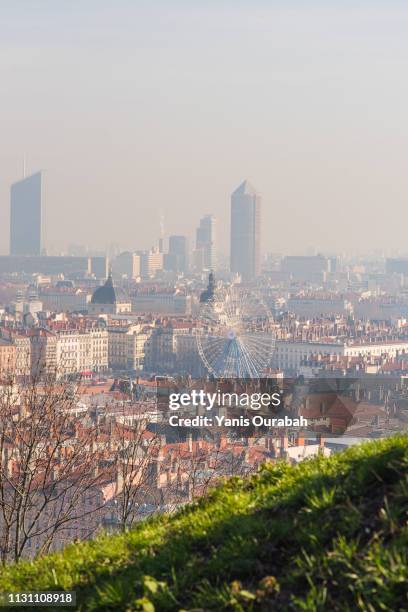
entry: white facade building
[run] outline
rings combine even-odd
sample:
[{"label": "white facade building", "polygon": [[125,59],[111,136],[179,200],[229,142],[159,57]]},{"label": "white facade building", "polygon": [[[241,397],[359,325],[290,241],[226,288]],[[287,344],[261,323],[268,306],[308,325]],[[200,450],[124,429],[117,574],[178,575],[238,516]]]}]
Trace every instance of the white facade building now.
[{"label": "white facade building", "polygon": [[56,349],[58,373],[62,375],[73,373],[98,372],[102,372],[108,370],[108,332],[103,329],[96,328],[88,330],[70,330],[58,332],[57,337],[57,349]]},{"label": "white facade building", "polygon": [[336,298],[318,298],[292,297],[287,302],[287,310],[293,313],[299,317],[308,318],[312,318],[324,315],[340,315],[347,316],[353,311],[352,306],[350,302],[344,299]]},{"label": "white facade building", "polygon": [[273,363],[274,367],[281,369],[286,373],[294,374],[298,373],[302,362],[318,354],[325,356],[378,356],[385,355],[392,357],[408,352],[408,341],[364,342],[355,342],[351,341],[347,343],[311,342],[293,341],[277,340],[275,346],[275,351],[273,357]]}]

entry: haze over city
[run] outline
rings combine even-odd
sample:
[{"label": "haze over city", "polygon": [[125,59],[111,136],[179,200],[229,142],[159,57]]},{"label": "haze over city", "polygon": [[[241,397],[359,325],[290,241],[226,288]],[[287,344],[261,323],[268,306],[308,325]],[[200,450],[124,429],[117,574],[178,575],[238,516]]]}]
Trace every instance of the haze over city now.
[{"label": "haze over city", "polygon": [[408,406],[408,271],[407,214],[408,3],[401,0],[53,0],[2,0],[0,22],[0,606],[90,611],[271,610],[407,610]]},{"label": "haze over city", "polygon": [[408,8],[403,2],[332,2],[329,8],[321,2],[243,2],[142,2],[87,0],[83,2],[6,2],[2,3],[0,58],[1,134],[0,157],[0,253],[8,253],[10,184],[21,178],[24,153],[28,172],[45,169],[46,199],[46,243],[49,250],[65,249],[69,243],[81,243],[100,250],[115,242],[124,248],[142,249],[158,242],[160,210],[164,216],[165,234],[193,234],[198,221],[206,212],[217,215],[220,249],[228,253],[230,193],[247,177],[262,195],[263,250],[297,253],[312,246],[325,252],[363,251],[372,249],[405,251],[406,205],[408,190],[406,159],[408,86],[405,78],[408,59]]}]

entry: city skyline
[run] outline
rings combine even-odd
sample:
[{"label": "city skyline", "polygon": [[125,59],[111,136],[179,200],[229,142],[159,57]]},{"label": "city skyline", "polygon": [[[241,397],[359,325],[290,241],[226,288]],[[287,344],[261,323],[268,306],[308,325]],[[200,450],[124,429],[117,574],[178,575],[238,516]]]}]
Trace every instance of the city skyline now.
[{"label": "city skyline", "polygon": [[[84,245],[72,241],[75,236],[68,236],[58,249],[52,242],[47,241],[45,230],[47,223],[46,211],[44,205],[44,171],[40,170],[25,177],[26,165],[24,156],[23,167],[23,177],[10,186],[9,247],[7,251],[0,249],[0,255],[67,255],[84,256],[105,255],[116,257],[119,253],[126,254],[148,253],[154,251],[164,253],[164,247],[167,242],[168,255],[171,255],[170,242],[173,237],[186,239],[188,244],[187,249],[190,261],[188,265],[196,266],[198,260],[203,259],[202,265],[203,269],[216,269],[221,262],[224,267],[230,268],[232,247],[231,239],[232,231],[232,215],[230,214],[229,225],[222,228],[221,242],[217,240],[217,216],[207,213],[200,217],[199,223],[190,235],[173,234],[169,235],[164,231],[164,216],[161,210],[158,219],[158,232],[148,247],[140,248],[140,243],[126,244],[110,241],[95,247],[92,242]],[[39,226],[36,235],[30,237],[32,243],[36,243],[37,247],[30,252],[28,247],[19,251],[12,248],[13,220],[11,213],[13,206],[13,194],[29,181],[37,181],[39,177],[39,183],[37,187],[39,212],[38,216],[39,222],[28,221],[27,227]],[[346,252],[336,250],[331,248],[321,249],[316,245],[309,245],[299,249],[298,245],[291,245],[290,249],[269,250],[259,245],[257,257],[261,262],[266,255],[311,255],[324,254],[330,256],[344,256],[351,257],[360,256],[393,257],[408,257],[408,248],[382,248],[377,246],[367,250],[352,249]],[[250,182],[246,178],[239,187],[247,185],[261,198],[261,194],[255,190]],[[202,255],[198,257],[198,251],[203,251]],[[263,224],[259,220],[260,230]],[[259,263],[256,269],[260,269]]]},{"label": "city skyline", "polygon": [[408,462],[408,276],[406,147],[408,140],[408,3],[401,0],[251,0],[115,0],[2,0],[0,26],[0,456],[0,602],[6,606],[114,610],[396,610],[406,609],[406,522]]},{"label": "city skyline", "polygon": [[150,248],[159,235],[159,210],[164,214],[166,233],[192,236],[198,219],[207,210],[219,218],[221,250],[228,253],[228,223],[230,190],[247,175],[263,195],[266,251],[302,251],[313,245],[322,252],[336,252],[405,249],[404,219],[408,189],[405,167],[407,85],[402,77],[408,56],[408,6],[394,0],[386,6],[365,2],[324,5],[257,1],[248,6],[241,2],[208,2],[204,7],[177,1],[170,7],[163,3],[96,2],[92,0],[65,8],[43,0],[34,6],[5,1],[0,29],[1,48],[2,142],[0,149],[0,249],[8,253],[9,185],[19,178],[24,151],[29,170],[47,169],[48,243],[51,251],[66,249],[67,240],[99,249],[120,241],[124,248]]}]

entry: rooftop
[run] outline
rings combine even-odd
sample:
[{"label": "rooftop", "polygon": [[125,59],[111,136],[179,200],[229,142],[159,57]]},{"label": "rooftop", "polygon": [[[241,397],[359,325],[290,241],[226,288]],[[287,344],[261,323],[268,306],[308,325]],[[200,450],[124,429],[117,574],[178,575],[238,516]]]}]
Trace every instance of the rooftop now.
[{"label": "rooftop", "polygon": [[253,185],[247,180],[244,180],[239,186],[232,194],[232,196],[249,195],[253,196],[257,195],[257,191]]}]

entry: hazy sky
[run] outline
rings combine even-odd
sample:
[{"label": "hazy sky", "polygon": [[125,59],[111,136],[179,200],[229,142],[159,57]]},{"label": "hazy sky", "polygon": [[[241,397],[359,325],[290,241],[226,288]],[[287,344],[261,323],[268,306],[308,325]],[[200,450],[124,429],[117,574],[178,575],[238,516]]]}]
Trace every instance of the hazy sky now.
[{"label": "hazy sky", "polygon": [[247,177],[263,195],[263,243],[266,250],[296,252],[313,245],[321,250],[408,249],[408,2],[343,0],[328,2],[278,0],[165,0],[2,0],[0,18],[0,251],[8,251],[9,185],[21,176],[23,151],[27,153],[27,170],[46,169],[47,194],[47,243],[61,248],[70,243],[82,243],[101,248],[115,242],[127,248],[145,248],[158,241],[160,208],[164,212],[166,233],[192,234],[202,213],[214,213],[219,217],[220,239],[228,250],[230,192]]}]

